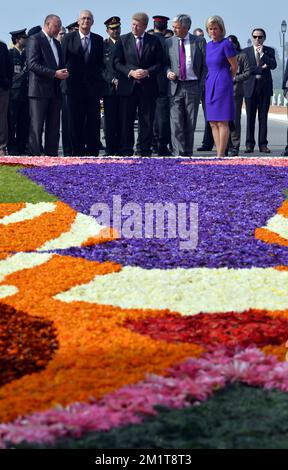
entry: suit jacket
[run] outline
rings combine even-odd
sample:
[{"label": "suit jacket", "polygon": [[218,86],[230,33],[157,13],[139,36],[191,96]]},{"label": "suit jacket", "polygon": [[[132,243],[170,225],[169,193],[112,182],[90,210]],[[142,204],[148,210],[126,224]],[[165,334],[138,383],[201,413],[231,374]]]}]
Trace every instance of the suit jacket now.
[{"label": "suit jacket", "polygon": [[13,73],[10,60],[8,49],[5,43],[1,42],[0,43],[0,89],[2,89],[6,91],[10,88],[12,80],[12,75]]},{"label": "suit jacket", "polygon": [[242,51],[239,53],[237,53],[237,57],[238,69],[235,77],[234,78],[234,96],[244,96],[244,90],[243,85],[245,81],[249,78],[251,73],[249,61],[247,55],[243,52]]},{"label": "suit jacket", "polygon": [[26,59],[26,53],[24,49],[21,54],[17,48],[13,47],[9,52],[12,68],[13,72],[12,85],[10,92],[10,98],[20,100],[26,100],[28,95],[28,75]]},{"label": "suit jacket", "polygon": [[[195,75],[198,77],[200,88],[203,89],[204,85],[205,78],[207,73],[206,60],[206,42],[204,38],[199,37],[195,35],[189,34],[189,39],[191,47],[191,58]],[[180,65],[179,62],[179,40],[175,35],[167,40],[168,60],[168,67],[166,67],[166,73],[170,72],[174,72],[178,78]],[[178,80],[176,79],[175,81],[169,80],[169,84],[168,91],[170,96],[174,96],[176,92],[178,85]]]},{"label": "suit jacket", "polygon": [[103,37],[94,33],[90,33],[91,47],[87,63],[85,63],[83,49],[79,32],[75,31],[65,36],[62,45],[64,63],[69,72],[69,76],[67,80],[67,95],[78,95],[84,90],[91,98],[101,96],[103,89],[103,80],[102,76],[103,70]]},{"label": "suit jacket", "polygon": [[63,69],[63,61],[61,47],[59,42],[53,38],[53,41],[57,48],[59,60],[59,64],[57,65],[52,49],[45,34],[41,31],[38,33],[29,37],[26,50],[27,58],[27,64],[29,72],[29,76],[28,97],[49,98],[55,94],[60,96],[60,80],[55,77],[55,72],[59,69]]},{"label": "suit jacket", "polygon": [[120,36],[120,38],[116,45],[114,57],[114,67],[119,74],[118,94],[124,96],[130,96],[133,92],[136,82],[136,80],[132,77],[128,77],[130,70],[143,69],[148,70],[149,76],[141,80],[141,84],[143,95],[150,96],[158,96],[157,75],[163,66],[163,59],[164,55],[162,46],[158,38],[146,33],[144,34],[143,43],[143,49],[141,58],[138,57],[135,36],[131,33],[128,34]]},{"label": "suit jacket", "polygon": [[[249,61],[251,73],[250,77],[243,83],[244,89],[244,94],[245,98],[251,98],[254,90],[255,86],[256,75],[261,75],[261,88],[264,95],[269,96],[273,96],[273,85],[271,71],[275,69],[277,65],[275,58],[275,52],[273,48],[265,46],[263,46],[263,55],[260,61],[259,67],[257,66],[255,54],[253,45],[250,47],[246,48],[242,51],[247,55]],[[267,68],[262,69],[261,65],[267,64]]]},{"label": "suit jacket", "polygon": [[112,84],[112,80],[115,78],[118,78],[118,75],[114,68],[113,63],[114,54],[116,45],[110,38],[104,39],[104,62],[103,77],[104,83],[103,96],[111,96],[115,92],[115,88]]}]

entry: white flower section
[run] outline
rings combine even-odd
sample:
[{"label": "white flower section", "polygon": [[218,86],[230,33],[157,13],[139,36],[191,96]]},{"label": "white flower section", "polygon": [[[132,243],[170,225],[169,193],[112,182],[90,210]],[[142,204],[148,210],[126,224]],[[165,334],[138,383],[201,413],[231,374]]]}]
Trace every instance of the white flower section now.
[{"label": "white flower section", "polygon": [[45,213],[54,211],[57,206],[53,203],[40,202],[42,203],[33,204],[31,203],[26,203],[26,206],[18,211],[11,214],[0,219],[0,224],[7,225],[33,219]]},{"label": "white flower section", "polygon": [[277,214],[269,220],[265,228],[277,234],[281,237],[287,239],[288,239],[288,220],[287,218]]},{"label": "white flower section", "polygon": [[280,310],[288,308],[288,271],[279,271],[272,268],[234,269],[223,268],[219,269],[200,268],[163,270],[157,269],[150,270],[134,267],[124,267],[122,271],[102,276],[97,276],[87,284],[77,286],[64,293],[58,294],[55,298],[65,302],[82,301],[99,304],[118,306],[122,308],[151,309],[167,309],[187,315],[193,315],[203,312],[209,313],[235,311],[240,312],[252,308],[259,309]]},{"label": "white flower section", "polygon": [[64,249],[76,246],[76,247],[80,246],[87,240],[91,237],[96,237],[105,226],[98,224],[93,217],[78,213],[69,231],[64,233],[57,238],[49,241],[36,250],[39,251],[43,251],[60,249]]},{"label": "white flower section", "polygon": [[53,254],[49,254],[27,253],[22,252],[14,255],[3,260],[0,260],[0,282],[7,276],[11,274],[24,269],[28,269],[33,268],[47,262],[51,257],[52,259]]},{"label": "white flower section", "polygon": [[16,294],[18,292],[18,288],[16,286],[10,285],[2,285],[4,286],[0,286],[0,299],[2,299],[9,296]]}]

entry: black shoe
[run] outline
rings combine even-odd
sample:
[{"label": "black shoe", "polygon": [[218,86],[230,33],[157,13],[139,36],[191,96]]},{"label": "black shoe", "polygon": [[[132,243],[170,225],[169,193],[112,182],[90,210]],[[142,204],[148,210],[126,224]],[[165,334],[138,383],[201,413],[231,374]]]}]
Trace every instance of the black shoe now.
[{"label": "black shoe", "polygon": [[202,151],[200,152],[205,151],[211,151],[213,150],[213,146],[211,149],[211,147],[207,147],[203,145],[201,147],[197,148],[197,151]]},{"label": "black shoe", "polygon": [[231,154],[230,152],[230,156],[234,157],[239,156],[239,149],[232,149]]},{"label": "black shoe", "polygon": [[288,156],[288,150],[285,150],[282,154],[281,152],[281,156]]},{"label": "black shoe", "polygon": [[158,156],[171,156],[172,154],[167,147],[162,147],[164,148],[159,148],[158,152]]},{"label": "black shoe", "polygon": [[249,153],[253,153],[254,151],[255,150],[251,147],[246,147],[245,151],[244,152],[245,154]]}]

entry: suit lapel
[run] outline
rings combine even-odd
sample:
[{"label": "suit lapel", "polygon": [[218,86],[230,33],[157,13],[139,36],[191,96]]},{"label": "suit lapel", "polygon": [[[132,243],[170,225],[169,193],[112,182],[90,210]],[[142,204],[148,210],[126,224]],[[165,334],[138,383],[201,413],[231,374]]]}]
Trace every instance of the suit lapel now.
[{"label": "suit lapel", "polygon": [[149,37],[148,33],[145,33],[144,36],[143,41],[143,45],[142,58],[146,52],[149,48]]},{"label": "suit lapel", "polygon": [[196,45],[195,40],[191,34],[189,34],[189,38],[191,54],[191,63],[193,67],[194,70],[194,61],[195,57]]},{"label": "suit lapel", "polygon": [[176,69],[179,70],[179,39],[174,36],[172,39],[173,39],[173,47],[174,55],[176,63]]},{"label": "suit lapel", "polygon": [[136,46],[136,41],[134,36],[133,33],[130,33],[130,39],[131,49],[134,53],[137,60],[138,65],[140,61],[139,60],[138,52]]},{"label": "suit lapel", "polygon": [[52,64],[53,63],[57,68],[57,65],[54,54],[47,38],[43,32],[42,31],[41,38],[43,46],[44,47],[49,58],[49,62]]},{"label": "suit lapel", "polygon": [[250,57],[251,63],[255,65],[255,66],[257,65],[256,60],[255,54],[254,52],[254,48],[255,47],[251,46],[249,51],[250,55]]}]

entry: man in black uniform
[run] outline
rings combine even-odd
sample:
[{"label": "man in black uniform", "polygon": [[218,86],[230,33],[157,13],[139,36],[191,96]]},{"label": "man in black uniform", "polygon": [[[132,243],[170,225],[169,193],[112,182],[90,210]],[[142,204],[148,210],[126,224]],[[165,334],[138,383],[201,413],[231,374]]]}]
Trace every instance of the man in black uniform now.
[{"label": "man in black uniform", "polygon": [[[171,156],[171,153],[168,148],[171,140],[170,119],[169,101],[168,92],[168,81],[165,71],[161,70],[158,75],[157,78],[159,93],[158,98],[157,96],[154,122],[153,127],[153,143],[154,151],[160,156]],[[166,40],[165,35],[167,31],[167,24],[170,18],[162,15],[153,15],[154,27],[154,36],[158,37],[162,45],[166,57]]]},{"label": "man in black uniform", "polygon": [[104,100],[104,115],[105,129],[106,151],[106,155],[119,155],[120,151],[120,96],[116,94],[118,83],[117,74],[113,67],[113,57],[115,46],[121,34],[121,19],[117,16],[113,16],[105,21],[104,23],[107,29],[108,38],[104,40],[104,67],[103,76],[105,83],[103,94]]},{"label": "man in black uniform", "polygon": [[27,70],[25,46],[27,41],[26,28],[25,29],[11,32],[13,47],[9,51],[11,64],[13,71],[12,86],[10,92],[8,115],[8,127],[9,131],[8,144],[8,151],[9,155],[25,155],[27,152],[27,146],[29,127],[29,112],[28,89],[28,74]]},{"label": "man in black uniform", "polygon": [[8,118],[7,120],[9,97],[9,90],[11,86],[12,76],[12,69],[8,49],[6,44],[0,41],[0,111],[0,157],[5,155],[8,138]]}]

